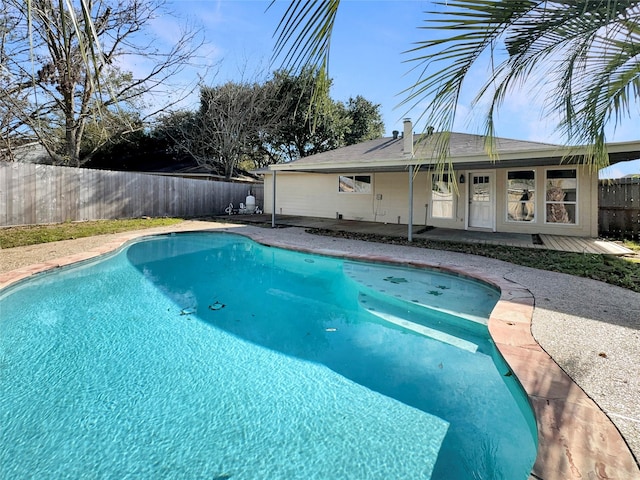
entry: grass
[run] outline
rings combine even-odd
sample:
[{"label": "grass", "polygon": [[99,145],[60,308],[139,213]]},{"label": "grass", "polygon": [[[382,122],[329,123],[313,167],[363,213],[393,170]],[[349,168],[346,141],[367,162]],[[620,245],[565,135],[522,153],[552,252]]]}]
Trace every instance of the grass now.
[{"label": "grass", "polygon": [[[476,244],[415,239],[410,243],[404,238],[347,232],[339,232],[320,229],[308,229],[310,233],[385,243],[459,252],[483,256],[509,262],[518,265],[558,272],[594,279],[618,286],[640,293],[640,261],[637,256],[633,258],[618,257],[610,255],[587,254],[515,247],[498,245]],[[627,241],[624,245],[640,254],[640,244]]]},{"label": "grass", "polygon": [[9,248],[87,237],[97,235],[123,232],[133,230],[171,225],[179,223],[183,219],[173,218],[142,218],[138,219],[108,220],[78,222],[69,222],[58,224],[35,226],[8,227],[0,229],[0,248]]},{"label": "grass", "polygon": [[640,255],[640,242],[636,242],[631,240],[623,240],[623,245],[628,248],[632,250],[637,254],[635,255]]}]

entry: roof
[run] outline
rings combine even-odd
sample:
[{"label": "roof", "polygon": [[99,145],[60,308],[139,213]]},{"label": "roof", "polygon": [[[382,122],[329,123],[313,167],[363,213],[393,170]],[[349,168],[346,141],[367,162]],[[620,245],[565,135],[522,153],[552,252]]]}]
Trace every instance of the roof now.
[{"label": "roof", "polygon": [[12,148],[11,152],[7,149],[0,149],[0,160],[5,161],[13,161],[27,163],[46,164],[51,162],[51,157],[43,146],[37,142],[31,142]]},{"label": "roof", "polygon": [[[345,172],[370,171],[404,171],[410,164],[426,170],[439,162],[434,154],[436,142],[440,139],[440,133],[429,135],[423,134],[413,135],[413,145],[414,153],[405,153],[403,137],[384,137],[302,158],[288,163],[272,165],[268,168],[273,171]],[[532,165],[559,165],[562,161],[571,162],[571,155],[574,163],[586,152],[586,147],[569,147],[553,144],[501,138],[496,138],[496,145],[499,165],[504,167]],[[468,168],[495,168],[496,163],[490,159],[485,150],[483,136],[463,133],[450,133],[449,147],[452,162]],[[640,141],[608,145],[611,164],[622,161],[640,158]]]}]

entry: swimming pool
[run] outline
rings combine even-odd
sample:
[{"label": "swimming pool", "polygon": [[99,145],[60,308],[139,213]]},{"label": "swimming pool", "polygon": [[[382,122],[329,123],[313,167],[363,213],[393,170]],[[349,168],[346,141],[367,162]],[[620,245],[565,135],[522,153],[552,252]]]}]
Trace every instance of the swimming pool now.
[{"label": "swimming pool", "polygon": [[12,478],[144,477],[149,478],[472,478],[527,478],[536,455],[535,423],[525,398],[489,339],[485,322],[499,294],[490,287],[467,279],[392,266],[358,263],[265,247],[242,237],[224,234],[186,234],[148,239],[130,245],[115,256],[40,276],[2,293],[0,387],[5,394],[0,400],[1,441],[0,476]]}]

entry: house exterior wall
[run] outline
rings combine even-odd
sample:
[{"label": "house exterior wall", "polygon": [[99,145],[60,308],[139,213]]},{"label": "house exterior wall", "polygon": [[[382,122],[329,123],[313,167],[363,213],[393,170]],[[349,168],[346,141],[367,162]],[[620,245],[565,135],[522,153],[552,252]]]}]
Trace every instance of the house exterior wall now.
[{"label": "house exterior wall", "polygon": [[[556,167],[539,166],[482,170],[472,170],[476,172],[493,172],[494,215],[493,230],[500,232],[567,235],[589,237],[596,237],[598,232],[598,184],[597,174],[582,166],[565,165]],[[371,188],[367,193],[349,193],[339,192],[339,173],[322,174],[297,172],[276,172],[276,214],[335,218],[340,214],[343,219],[408,224],[408,172],[358,174],[371,176]],[[432,187],[433,172],[420,172],[414,177],[413,198],[413,225],[426,225],[444,228],[469,229],[470,170],[459,170],[453,173],[458,182],[461,174],[465,176],[465,184],[457,184],[457,191],[453,190],[451,206],[437,201],[438,190]],[[572,223],[555,223],[547,221],[546,213],[551,204],[546,202],[547,172],[551,170],[569,170],[576,169],[576,191],[575,206],[569,205]],[[525,218],[533,211],[533,219],[526,221],[514,221],[508,210],[514,208],[513,191],[509,193],[507,188],[509,172],[531,170],[535,175],[533,197],[522,207],[524,212],[520,217]],[[265,175],[265,213],[273,212],[272,175]]]},{"label": "house exterior wall", "polygon": [[[358,174],[371,176],[371,191],[367,193],[349,193],[339,192],[339,174],[324,174],[289,172],[277,172],[276,183],[276,214],[288,215],[312,216],[324,218],[335,218],[338,213],[343,219],[408,224],[408,192],[409,172]],[[424,224],[427,200],[427,173],[421,172],[414,178],[414,224]],[[265,175],[265,213],[273,213],[272,175]]]}]

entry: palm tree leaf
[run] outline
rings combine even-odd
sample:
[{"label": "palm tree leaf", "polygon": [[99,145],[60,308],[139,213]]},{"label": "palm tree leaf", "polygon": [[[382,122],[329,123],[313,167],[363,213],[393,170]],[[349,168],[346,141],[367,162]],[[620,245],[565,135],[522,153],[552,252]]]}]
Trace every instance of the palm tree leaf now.
[{"label": "palm tree leaf", "polygon": [[332,31],[340,0],[306,0],[306,1],[292,1],[276,29],[277,38],[273,58],[283,57],[283,69],[299,72],[306,67],[313,66],[328,65]]},{"label": "palm tree leaf", "polygon": [[425,28],[438,35],[438,39],[421,42],[409,52],[415,55],[411,60],[423,67],[423,74],[412,88],[405,90],[405,101],[415,105],[424,102],[428,104],[425,115],[445,128],[452,124],[461,90],[471,68],[486,53],[499,62],[493,66],[488,79],[474,100],[476,108],[482,98],[489,98],[485,119],[486,148],[491,155],[492,138],[495,133],[494,116],[507,94],[537,75],[556,85],[547,101],[549,111],[561,113],[561,121],[557,128],[567,136],[569,144],[579,142],[593,145],[584,162],[597,168],[608,164],[604,127],[613,117],[617,122],[628,109],[630,100],[639,88],[638,2],[607,0],[558,1],[553,3],[512,0],[457,0],[446,5],[444,12],[428,12],[436,17]]}]

